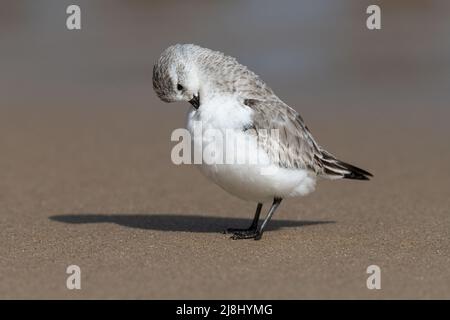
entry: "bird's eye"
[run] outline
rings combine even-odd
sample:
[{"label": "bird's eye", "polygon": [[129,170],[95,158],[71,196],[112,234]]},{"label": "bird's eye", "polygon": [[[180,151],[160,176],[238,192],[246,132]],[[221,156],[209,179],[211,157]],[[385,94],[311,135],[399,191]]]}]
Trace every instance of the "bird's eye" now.
[{"label": "bird's eye", "polygon": [[180,84],[177,85],[177,90],[182,91],[184,89],[182,85]]}]

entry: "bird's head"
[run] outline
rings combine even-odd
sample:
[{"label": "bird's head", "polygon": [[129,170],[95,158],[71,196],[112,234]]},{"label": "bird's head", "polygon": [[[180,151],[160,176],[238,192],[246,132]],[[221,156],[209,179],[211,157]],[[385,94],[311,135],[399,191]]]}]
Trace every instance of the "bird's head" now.
[{"label": "bird's head", "polygon": [[153,68],[153,86],[154,90],[160,99],[165,102],[188,101],[197,109],[200,104],[198,71],[194,59],[193,53],[197,47],[193,45],[183,45],[177,44],[168,48],[163,52]]}]

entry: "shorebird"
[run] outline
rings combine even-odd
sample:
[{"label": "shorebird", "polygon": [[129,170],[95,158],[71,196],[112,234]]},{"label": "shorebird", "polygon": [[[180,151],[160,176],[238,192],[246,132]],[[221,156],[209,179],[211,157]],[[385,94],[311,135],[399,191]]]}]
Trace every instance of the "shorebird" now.
[{"label": "shorebird", "polygon": [[[296,111],[281,100],[257,75],[241,64],[234,58],[219,52],[191,44],[176,44],[168,48],[163,52],[153,68],[153,88],[159,98],[165,102],[187,101],[192,105],[188,114],[187,127],[190,132],[194,132],[195,123],[202,123],[202,134],[192,137],[193,144],[214,143],[206,132],[210,129],[232,132],[232,140],[256,136],[256,142],[248,145],[250,157],[255,154],[262,154],[264,165],[260,163],[254,164],[228,163],[222,164],[202,162],[199,166],[202,173],[225,190],[239,198],[258,203],[251,227],[244,229],[226,229],[233,234],[231,239],[260,239],[268,223],[284,198],[306,195],[314,190],[317,178],[369,180],[372,174],[364,170],[339,160],[333,155],[317,144],[301,116]],[[262,205],[268,202],[273,202],[267,215],[259,227],[259,221]],[[268,166],[274,170],[270,175],[262,170]],[[277,135],[264,134],[268,130],[277,130]],[[237,149],[237,155],[244,150]],[[217,149],[223,148],[217,144]]]}]

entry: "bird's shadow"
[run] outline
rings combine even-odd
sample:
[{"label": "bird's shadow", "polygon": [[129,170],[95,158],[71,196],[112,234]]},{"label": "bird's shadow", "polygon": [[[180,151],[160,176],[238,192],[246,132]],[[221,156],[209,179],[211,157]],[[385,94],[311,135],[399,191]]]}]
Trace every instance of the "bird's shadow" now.
[{"label": "bird's shadow", "polygon": [[[162,213],[148,214],[112,214],[84,213],[82,214],[72,214],[56,215],[49,217],[50,220],[72,224],[112,223],[127,227],[147,230],[191,232],[200,233],[208,233],[221,232],[228,228],[243,228],[248,227],[251,223],[251,219],[223,217],[216,217],[196,215],[161,214]],[[282,228],[287,228],[300,227],[320,224],[335,223],[334,221],[309,221],[287,220],[273,220],[267,225],[267,230],[274,230]]]}]

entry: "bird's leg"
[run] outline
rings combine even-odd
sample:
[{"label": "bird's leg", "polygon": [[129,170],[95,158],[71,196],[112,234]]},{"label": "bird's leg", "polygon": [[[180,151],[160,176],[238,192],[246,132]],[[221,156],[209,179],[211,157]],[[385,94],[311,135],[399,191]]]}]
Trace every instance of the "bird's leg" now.
[{"label": "bird's leg", "polygon": [[260,240],[267,224],[280,204],[282,200],[281,198],[275,198],[266,218],[265,219],[259,229],[249,230],[247,232],[243,233],[239,232],[240,233],[234,233],[233,237],[231,238],[235,240],[238,239],[247,239],[252,238],[256,240]]},{"label": "bird's leg", "polygon": [[276,210],[280,204],[282,200],[281,198],[275,198],[272,205],[266,218],[263,222],[260,228],[257,232],[257,235],[253,238],[256,240],[260,240],[267,224],[270,220]]},{"label": "bird's leg", "polygon": [[235,234],[240,233],[244,234],[245,233],[249,233],[253,231],[256,231],[258,226],[258,223],[261,211],[263,205],[262,203],[258,203],[257,207],[252,223],[249,228],[245,229],[233,228],[228,228],[225,233],[231,233]]}]

